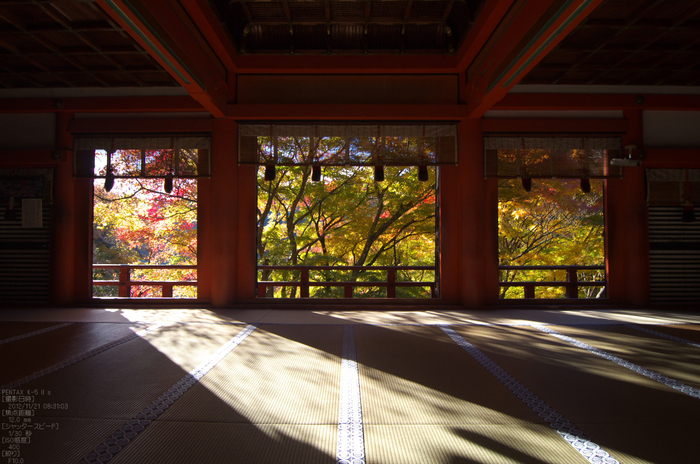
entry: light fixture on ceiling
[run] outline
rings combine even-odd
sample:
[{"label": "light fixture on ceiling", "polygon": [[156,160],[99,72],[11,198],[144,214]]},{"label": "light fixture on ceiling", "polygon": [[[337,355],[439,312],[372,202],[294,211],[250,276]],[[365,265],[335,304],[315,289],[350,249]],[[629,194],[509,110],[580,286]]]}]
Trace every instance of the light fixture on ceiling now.
[{"label": "light fixture on ceiling", "polygon": [[530,192],[532,189],[532,179],[528,177],[522,177],[521,180],[523,188],[526,192]]},{"label": "light fixture on ceiling", "polygon": [[641,161],[643,151],[639,151],[639,159],[632,159],[633,151],[638,148],[634,145],[628,145],[624,147],[628,152],[628,158],[612,158],[610,161],[610,165],[614,166],[633,167],[637,167],[642,165],[642,159]]},{"label": "light fixture on ceiling", "polygon": [[275,180],[276,176],[276,167],[273,165],[267,165],[265,166],[265,170],[264,177],[265,181],[271,181]]},{"label": "light fixture on ceiling", "polygon": [[322,171],[320,165],[313,165],[312,168],[311,180],[315,182],[317,182],[321,180]]}]

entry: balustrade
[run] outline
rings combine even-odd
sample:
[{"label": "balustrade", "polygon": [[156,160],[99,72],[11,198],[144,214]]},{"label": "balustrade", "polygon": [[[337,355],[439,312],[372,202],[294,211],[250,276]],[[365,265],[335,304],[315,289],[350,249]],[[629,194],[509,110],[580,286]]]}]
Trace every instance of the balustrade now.
[{"label": "balustrade", "polygon": [[197,265],[139,265],[117,264],[92,264],[93,270],[101,269],[105,269],[118,271],[118,280],[95,280],[93,276],[92,286],[118,286],[118,296],[122,298],[127,298],[131,297],[131,287],[140,286],[161,287],[161,298],[173,298],[173,287],[180,286],[197,286],[197,280],[132,280],[131,271],[136,269],[145,270],[165,270],[188,269],[197,270]]}]

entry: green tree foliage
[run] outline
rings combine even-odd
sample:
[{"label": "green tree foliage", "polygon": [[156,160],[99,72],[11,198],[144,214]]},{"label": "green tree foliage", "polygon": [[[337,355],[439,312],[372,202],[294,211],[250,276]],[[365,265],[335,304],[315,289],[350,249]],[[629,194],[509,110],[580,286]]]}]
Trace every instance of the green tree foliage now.
[{"label": "green tree foliage", "polygon": [[[525,191],[519,179],[499,181],[498,215],[499,219],[499,265],[522,266],[604,265],[604,224],[603,181],[591,180],[591,193],[581,192],[579,179],[557,180],[533,179],[531,192]],[[564,270],[536,271],[519,270],[515,271],[501,271],[501,281],[566,281],[566,274]],[[538,298],[560,298],[564,296],[564,287],[542,287]],[[523,295],[522,287],[501,287],[501,298],[517,298]],[[581,287],[580,297],[590,298],[601,297],[604,289],[592,287]],[[579,280],[604,280],[604,271],[580,271]]]},{"label": "green tree foliage", "polygon": [[[95,179],[94,186],[93,231],[93,264],[197,265],[197,179],[174,179],[171,193],[164,193],[164,178],[138,178],[116,179],[114,187],[109,193],[104,190],[104,179]],[[132,270],[130,280],[196,280],[196,270]],[[114,172],[124,172],[132,168],[136,161],[127,153],[120,153],[112,158]],[[164,153],[157,151],[147,152],[147,158],[152,160],[148,169],[167,170],[168,157]],[[150,286],[132,287],[131,297],[149,297],[160,296],[160,288]],[[115,271],[95,269],[93,275],[95,280],[114,280],[119,278]],[[94,296],[117,296],[117,287],[105,286],[94,286]],[[196,297],[196,288],[184,286],[175,288],[177,296]]]},{"label": "green tree foliage", "polygon": [[[430,179],[426,182],[418,181],[416,167],[385,167],[385,181],[375,183],[373,167],[324,166],[322,181],[311,182],[311,166],[301,166],[278,166],[275,181],[265,181],[262,167],[258,175],[258,218],[257,251],[259,265],[352,266],[396,266],[435,265],[436,183],[434,169],[430,169]],[[385,281],[386,277],[377,271],[357,270],[319,270],[312,273],[312,280],[335,281]],[[259,280],[299,280],[299,272],[263,270],[259,272]],[[404,271],[396,280],[434,281],[435,272]],[[342,297],[342,288],[312,287],[311,297]],[[397,297],[423,297],[429,295],[423,287],[408,287],[397,290]],[[385,296],[385,289],[357,287],[355,296],[374,297]],[[266,296],[295,297],[299,291],[294,286],[275,291],[270,287]]]}]

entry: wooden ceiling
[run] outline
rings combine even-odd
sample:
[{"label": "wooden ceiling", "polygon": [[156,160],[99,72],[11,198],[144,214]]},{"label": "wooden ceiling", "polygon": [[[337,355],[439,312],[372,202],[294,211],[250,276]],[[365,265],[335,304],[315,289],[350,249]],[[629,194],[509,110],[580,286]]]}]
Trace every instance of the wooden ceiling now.
[{"label": "wooden ceiling", "polygon": [[57,0],[1,0],[0,5],[0,88],[123,87],[176,86],[177,82],[141,47],[93,1]]},{"label": "wooden ceiling", "polygon": [[[482,14],[496,3],[507,6],[509,14],[515,8],[528,8],[527,2],[495,0],[344,0],[308,1],[214,0],[157,0],[153,3],[194,4],[209,20],[207,42],[214,36],[220,42],[208,53],[229,71],[250,56],[260,57],[273,65],[277,58],[305,56],[320,60],[334,57],[360,59],[389,60],[398,57],[419,61],[430,57],[448,60],[437,72],[463,72],[472,63],[459,64],[478,36],[472,30]],[[119,1],[106,0],[0,0],[0,88],[165,87],[182,85],[182,81],[139,41],[139,33],[129,29],[106,7]],[[700,2],[692,0],[605,0],[518,81],[522,84],[555,84],[677,86],[696,86],[700,84]],[[201,31],[201,17],[187,19]],[[169,30],[170,36],[193,32]],[[175,15],[192,10],[180,7]],[[485,41],[477,47],[479,52],[487,45]],[[494,36],[500,32],[494,28],[490,33]]]},{"label": "wooden ceiling", "polygon": [[599,7],[570,34],[520,82],[532,84],[623,85],[635,85],[656,86],[662,85],[695,86],[700,84],[700,2],[693,0],[608,0]]},{"label": "wooden ceiling", "polygon": [[226,26],[238,44],[240,53],[338,53],[342,54],[393,53],[454,53],[456,46],[473,22],[480,0],[334,1],[294,1],[216,0],[217,9],[225,20]]}]

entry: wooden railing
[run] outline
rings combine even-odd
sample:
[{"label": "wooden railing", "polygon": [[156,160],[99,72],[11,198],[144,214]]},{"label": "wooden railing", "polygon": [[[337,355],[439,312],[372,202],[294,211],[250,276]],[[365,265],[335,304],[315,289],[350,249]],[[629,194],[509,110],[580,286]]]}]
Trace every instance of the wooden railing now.
[{"label": "wooden railing", "polygon": [[126,298],[131,297],[131,288],[135,286],[142,286],[161,287],[161,298],[173,298],[173,287],[178,286],[197,286],[197,280],[161,280],[157,281],[149,280],[131,280],[131,270],[137,269],[156,270],[197,269],[197,265],[135,265],[113,264],[92,264],[93,270],[98,269],[110,269],[119,271],[119,280],[92,280],[93,286],[119,286],[118,296]]},{"label": "wooden railing", "polygon": [[605,270],[605,266],[577,266],[499,266],[499,271],[524,270],[552,271],[561,270],[566,271],[567,281],[499,281],[500,287],[522,287],[524,290],[524,298],[529,299],[535,298],[535,287],[565,287],[565,292],[566,298],[574,299],[578,298],[579,287],[606,287],[606,280],[598,281],[582,281],[578,279],[578,271],[592,271]]},{"label": "wooden railing", "polygon": [[[258,271],[273,270],[299,271],[299,281],[257,281],[257,289],[258,297],[266,297],[268,287],[298,287],[300,298],[308,298],[310,294],[309,287],[338,287],[343,288],[344,298],[352,298],[355,287],[386,287],[386,298],[396,298],[396,287],[430,287],[430,298],[436,298],[435,289],[436,285],[435,281],[396,281],[397,271],[417,270],[422,271],[435,271],[435,266],[294,266],[260,265]],[[355,271],[386,271],[386,280],[380,281],[319,281],[310,279],[310,271],[323,271],[326,270]]]}]

